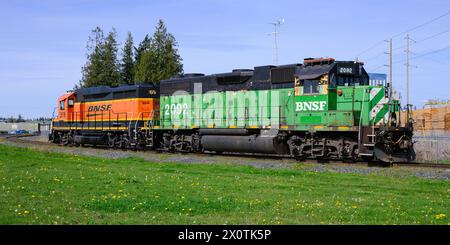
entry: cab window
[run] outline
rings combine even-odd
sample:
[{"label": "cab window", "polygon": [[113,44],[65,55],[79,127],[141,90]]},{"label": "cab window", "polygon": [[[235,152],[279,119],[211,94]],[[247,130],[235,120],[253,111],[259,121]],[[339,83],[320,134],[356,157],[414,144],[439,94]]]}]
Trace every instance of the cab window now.
[{"label": "cab window", "polygon": [[61,100],[63,101],[60,101],[60,110],[65,110],[65,100]]},{"label": "cab window", "polygon": [[315,94],[319,93],[319,80],[304,80],[303,85],[304,86],[303,91],[304,94]]},{"label": "cab window", "polygon": [[337,85],[340,86],[353,86],[368,85],[368,79],[364,76],[359,77],[347,76],[338,76],[338,81]]},{"label": "cab window", "polygon": [[338,76],[338,86],[353,86],[354,84],[354,78],[351,76]]},{"label": "cab window", "polygon": [[71,108],[74,106],[74,99],[69,99],[68,102],[68,107]]}]

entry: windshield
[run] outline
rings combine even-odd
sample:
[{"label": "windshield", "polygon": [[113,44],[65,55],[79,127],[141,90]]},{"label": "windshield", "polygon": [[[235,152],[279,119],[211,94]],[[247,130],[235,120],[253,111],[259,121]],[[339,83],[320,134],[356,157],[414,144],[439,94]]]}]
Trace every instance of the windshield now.
[{"label": "windshield", "polygon": [[340,75],[339,74],[337,81],[337,85],[340,86],[353,86],[368,85],[368,79],[363,77],[346,76]]}]

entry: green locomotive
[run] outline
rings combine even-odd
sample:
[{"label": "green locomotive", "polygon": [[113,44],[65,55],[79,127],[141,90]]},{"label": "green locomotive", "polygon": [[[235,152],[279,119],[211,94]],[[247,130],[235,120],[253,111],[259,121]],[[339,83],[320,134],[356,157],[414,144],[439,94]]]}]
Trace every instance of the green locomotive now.
[{"label": "green locomotive", "polygon": [[243,69],[221,74],[205,76],[201,74],[189,74],[160,82],[160,119],[152,124],[152,129],[160,136],[158,148],[176,151],[203,151],[257,153],[287,155],[299,158],[338,159],[344,160],[373,159],[389,162],[409,162],[415,159],[412,138],[412,124],[408,122],[402,127],[398,121],[400,105],[398,101],[389,99],[389,88],[384,86],[370,86],[368,75],[361,62],[347,61],[336,61],[331,58],[325,59],[305,59],[303,64],[297,64],[278,66],[264,66],[256,67],[252,70]]}]

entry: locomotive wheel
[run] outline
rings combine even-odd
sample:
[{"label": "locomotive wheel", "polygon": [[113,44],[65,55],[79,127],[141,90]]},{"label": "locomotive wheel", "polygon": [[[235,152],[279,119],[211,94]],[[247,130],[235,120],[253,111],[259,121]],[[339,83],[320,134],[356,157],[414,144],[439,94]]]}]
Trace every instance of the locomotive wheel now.
[{"label": "locomotive wheel", "polygon": [[306,160],[306,156],[304,155],[295,155],[294,158],[298,161],[305,161]]},{"label": "locomotive wheel", "polygon": [[123,140],[119,140],[117,143],[117,147],[120,149],[123,149],[124,147],[124,145]]},{"label": "locomotive wheel", "polygon": [[64,134],[62,137],[60,143],[61,141],[61,145],[67,146],[69,143],[69,139],[67,134]]},{"label": "locomotive wheel", "polygon": [[112,137],[110,136],[108,140],[108,146],[111,148],[115,148],[116,144],[116,137]]}]

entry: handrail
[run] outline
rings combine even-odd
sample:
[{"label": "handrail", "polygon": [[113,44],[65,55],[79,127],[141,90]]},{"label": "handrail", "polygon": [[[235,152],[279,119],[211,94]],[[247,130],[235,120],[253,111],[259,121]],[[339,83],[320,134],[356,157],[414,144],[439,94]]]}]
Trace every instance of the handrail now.
[{"label": "handrail", "polygon": [[361,108],[359,122],[358,132],[359,130],[358,137],[358,148],[360,151],[361,140],[361,135],[362,131],[361,130],[362,124],[362,120],[364,105],[365,97],[366,93],[366,89],[364,88],[363,98],[361,104]]}]

